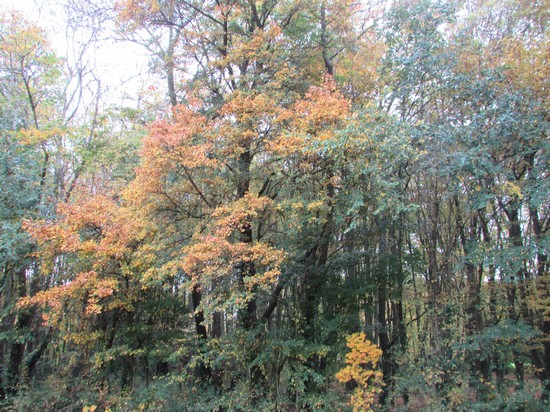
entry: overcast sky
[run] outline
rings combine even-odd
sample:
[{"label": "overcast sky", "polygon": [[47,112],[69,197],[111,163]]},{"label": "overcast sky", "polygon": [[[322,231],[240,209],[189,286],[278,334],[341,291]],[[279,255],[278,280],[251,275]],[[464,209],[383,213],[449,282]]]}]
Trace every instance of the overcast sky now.
[{"label": "overcast sky", "polygon": [[[147,57],[141,47],[132,43],[116,44],[111,41],[105,41],[89,49],[87,57],[96,67],[95,71],[101,79],[103,85],[108,88],[108,101],[113,104],[133,105],[132,101],[142,89],[147,89],[150,79],[147,72]],[[35,22],[47,32],[47,36],[58,55],[63,57],[70,58],[70,46],[79,40],[75,38],[67,38],[67,24],[64,10],[59,6],[60,0],[0,0],[0,10],[4,11],[12,9],[20,11],[27,18]]]}]

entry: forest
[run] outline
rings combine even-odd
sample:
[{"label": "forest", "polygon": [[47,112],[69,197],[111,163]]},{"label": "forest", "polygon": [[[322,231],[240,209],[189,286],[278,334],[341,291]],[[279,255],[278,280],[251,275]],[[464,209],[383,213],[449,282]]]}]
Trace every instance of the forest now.
[{"label": "forest", "polygon": [[[58,6],[57,18],[64,18],[67,53],[60,52],[46,27],[46,11],[38,21],[6,7],[0,7],[0,411],[542,411],[550,409],[550,185],[549,166],[550,102],[550,1],[539,0],[41,0],[36,7]],[[113,51],[139,47],[149,80],[124,104],[90,57],[107,40]]]}]

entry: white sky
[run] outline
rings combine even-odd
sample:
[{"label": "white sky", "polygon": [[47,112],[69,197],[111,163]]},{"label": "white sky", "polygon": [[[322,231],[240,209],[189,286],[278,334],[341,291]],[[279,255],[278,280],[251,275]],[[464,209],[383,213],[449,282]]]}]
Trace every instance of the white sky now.
[{"label": "white sky", "polygon": [[[150,81],[147,71],[148,59],[139,45],[127,42],[116,44],[110,41],[94,47],[86,55],[96,67],[95,71],[101,79],[103,85],[108,87],[107,101],[112,104],[131,106],[135,106],[136,102],[128,97],[135,98],[141,90],[145,89]],[[28,19],[35,22],[41,27],[46,30],[48,38],[59,56],[66,57],[68,52],[67,44],[75,41],[77,39],[67,39],[66,32],[66,24],[64,12],[59,6],[59,2],[55,0],[0,0],[0,12],[12,9],[20,11]]]}]

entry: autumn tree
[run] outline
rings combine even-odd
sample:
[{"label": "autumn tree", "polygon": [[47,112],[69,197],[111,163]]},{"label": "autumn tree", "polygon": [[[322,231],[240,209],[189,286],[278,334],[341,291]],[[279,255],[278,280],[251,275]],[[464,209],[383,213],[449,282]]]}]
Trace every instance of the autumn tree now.
[{"label": "autumn tree", "polygon": [[[350,406],[358,410],[541,409],[548,395],[548,200],[547,6],[544,2],[436,1],[399,1],[389,4],[315,1],[69,0],[70,11],[115,37],[144,46],[153,72],[163,78],[156,93],[164,98],[154,114],[130,108],[96,108],[81,116],[70,110],[61,84],[67,84],[62,62],[48,51],[42,33],[32,53],[4,50],[1,116],[5,166],[2,182],[17,195],[2,197],[2,221],[10,236],[2,236],[4,328],[2,355],[9,370],[4,391],[14,393],[24,356],[43,372],[27,380],[32,388],[9,400],[18,409],[109,408],[148,410],[339,410]],[[24,53],[26,71],[9,63]]]},{"label": "autumn tree", "polygon": [[364,333],[357,333],[347,337],[347,345],[350,351],[346,355],[346,367],[339,371],[336,376],[339,381],[345,383],[354,382],[356,388],[350,402],[354,411],[367,411],[372,410],[372,406],[376,405],[376,395],[381,389],[382,382],[381,381],[382,373],[376,369],[383,352],[367,340]]},{"label": "autumn tree", "polygon": [[71,49],[76,55],[65,60],[58,57],[47,40],[44,30],[15,12],[2,13],[0,62],[2,107],[2,185],[2,273],[5,287],[2,292],[3,318],[3,341],[2,350],[5,373],[2,389],[11,395],[16,392],[22,376],[26,385],[32,378],[37,365],[52,339],[51,328],[43,328],[32,309],[16,309],[15,300],[33,295],[52,286],[52,279],[64,269],[61,260],[46,268],[52,272],[45,277],[40,258],[35,256],[36,246],[21,227],[25,219],[54,219],[58,202],[67,201],[84,173],[90,165],[90,156],[97,147],[100,126],[99,103],[100,84],[82,57],[89,44],[76,45]]},{"label": "autumn tree", "polygon": [[[5,287],[2,296],[4,319],[3,329],[8,338],[2,346],[5,369],[5,380],[2,386],[4,392],[14,392],[19,381],[19,375],[25,353],[25,345],[19,336],[27,333],[32,321],[31,314],[14,312],[14,302],[20,298],[38,289],[39,285],[32,275],[37,269],[35,262],[31,255],[33,246],[21,228],[22,219],[49,210],[47,178],[51,161],[50,141],[57,131],[47,127],[45,119],[53,112],[55,84],[60,75],[60,61],[51,50],[42,30],[17,14],[2,14],[2,45],[0,59],[2,80],[2,153],[3,159],[2,180],[3,184],[2,221],[2,275]],[[31,286],[27,282],[28,276],[35,280]]]}]

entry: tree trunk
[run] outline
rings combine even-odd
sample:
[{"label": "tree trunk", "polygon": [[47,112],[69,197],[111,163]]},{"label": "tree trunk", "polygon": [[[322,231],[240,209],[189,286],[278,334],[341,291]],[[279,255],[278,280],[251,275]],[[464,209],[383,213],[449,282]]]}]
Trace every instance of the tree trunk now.
[{"label": "tree trunk", "polygon": [[[12,341],[7,372],[6,371],[7,389],[8,394],[15,394],[17,391],[17,387],[20,381],[20,374],[25,351],[25,344],[22,340],[22,336],[26,328],[30,326],[31,317],[26,309],[17,312],[13,324],[13,331],[15,335],[14,340]],[[24,266],[17,273],[13,283],[17,288],[17,294],[18,298],[26,297],[26,271]]]}]

